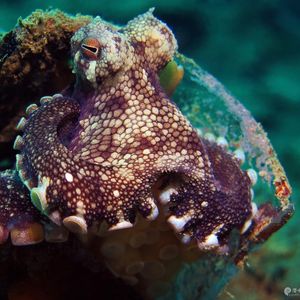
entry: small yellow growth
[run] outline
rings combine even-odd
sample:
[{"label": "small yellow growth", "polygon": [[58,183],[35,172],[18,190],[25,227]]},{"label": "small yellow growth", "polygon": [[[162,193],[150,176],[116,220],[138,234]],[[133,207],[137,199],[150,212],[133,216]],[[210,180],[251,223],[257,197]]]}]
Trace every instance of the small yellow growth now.
[{"label": "small yellow growth", "polygon": [[180,83],[183,78],[184,74],[184,70],[182,66],[178,65],[175,61],[171,61],[162,69],[159,75],[160,83],[163,88],[169,97],[170,96],[172,95],[176,88]]}]

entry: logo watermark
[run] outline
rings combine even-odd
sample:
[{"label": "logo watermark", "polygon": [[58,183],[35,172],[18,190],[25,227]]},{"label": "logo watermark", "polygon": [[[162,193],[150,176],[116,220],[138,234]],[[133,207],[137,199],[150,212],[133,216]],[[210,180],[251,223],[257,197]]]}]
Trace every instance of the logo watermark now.
[{"label": "logo watermark", "polygon": [[283,291],[286,296],[292,296],[290,297],[296,296],[300,296],[300,288],[297,288],[285,287]]}]

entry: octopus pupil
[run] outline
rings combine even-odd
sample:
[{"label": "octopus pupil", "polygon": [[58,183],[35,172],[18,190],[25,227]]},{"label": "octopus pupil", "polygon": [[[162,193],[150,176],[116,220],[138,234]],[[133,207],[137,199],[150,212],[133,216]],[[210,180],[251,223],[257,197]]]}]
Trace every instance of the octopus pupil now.
[{"label": "octopus pupil", "polygon": [[98,48],[89,46],[84,44],[83,43],[82,48],[84,48],[86,50],[90,51],[95,54],[98,52]]}]

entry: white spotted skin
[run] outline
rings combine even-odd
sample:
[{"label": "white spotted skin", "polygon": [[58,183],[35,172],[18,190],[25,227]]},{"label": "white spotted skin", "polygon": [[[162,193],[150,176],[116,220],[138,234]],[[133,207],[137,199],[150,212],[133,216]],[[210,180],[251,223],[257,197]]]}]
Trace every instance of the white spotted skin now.
[{"label": "white spotted skin", "polygon": [[93,61],[89,63],[89,66],[85,74],[85,75],[87,79],[88,80],[93,83],[97,82],[96,81],[96,61]]},{"label": "white spotted skin", "polygon": [[[5,243],[11,236],[11,242],[15,245],[19,246],[33,244],[43,241],[43,235],[39,234],[38,239],[34,235],[34,230],[37,228],[41,234],[41,225],[37,223],[40,222],[41,215],[31,202],[27,187],[24,184],[21,180],[16,171],[8,170],[0,173],[0,246]],[[46,183],[44,180],[45,188],[46,190]],[[31,231],[33,234],[30,234]]]},{"label": "white spotted skin", "polygon": [[65,179],[69,182],[73,182],[73,175],[67,172],[65,175]]}]

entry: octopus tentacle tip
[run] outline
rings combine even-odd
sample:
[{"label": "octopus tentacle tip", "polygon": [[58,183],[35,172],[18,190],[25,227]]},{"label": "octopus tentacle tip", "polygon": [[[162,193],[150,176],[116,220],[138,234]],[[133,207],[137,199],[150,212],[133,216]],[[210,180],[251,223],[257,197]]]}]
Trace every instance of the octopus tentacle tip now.
[{"label": "octopus tentacle tip", "polygon": [[35,187],[31,189],[30,194],[31,200],[32,202],[39,211],[44,212],[45,212],[47,207],[46,192],[47,188],[49,185],[49,178],[45,177],[44,176],[42,180],[39,184],[38,187]]},{"label": "octopus tentacle tip", "polygon": [[247,170],[247,174],[249,177],[253,186],[254,185],[257,183],[258,177],[257,172],[253,169],[251,168]]},{"label": "octopus tentacle tip", "polygon": [[22,117],[19,121],[16,127],[16,130],[20,131],[24,130],[26,123],[27,119],[24,117]]},{"label": "octopus tentacle tip", "polygon": [[159,202],[164,205],[168,204],[170,202],[171,198],[171,196],[177,194],[177,189],[173,188],[174,187],[171,187],[164,189],[160,194],[158,198]]},{"label": "octopus tentacle tip", "polygon": [[13,145],[13,149],[16,150],[22,150],[22,149],[24,146],[24,141],[22,137],[23,136],[18,135],[15,140]]},{"label": "octopus tentacle tip", "polygon": [[66,228],[70,231],[74,233],[82,234],[86,234],[87,232],[87,224],[85,220],[82,216],[72,215],[74,216],[70,216],[63,219],[63,223]]},{"label": "octopus tentacle tip", "polygon": [[53,101],[53,97],[51,96],[44,96],[40,98],[40,104],[43,105],[51,101],[52,99]]},{"label": "octopus tentacle tip", "polygon": [[18,246],[22,246],[36,244],[42,242],[44,239],[44,232],[43,227],[41,224],[37,223],[31,223],[21,227],[15,227],[10,231],[11,241],[13,245]]},{"label": "octopus tentacle tip", "polygon": [[246,158],[245,157],[245,153],[242,148],[240,148],[236,149],[233,153],[234,157],[238,160],[241,165],[244,164]]},{"label": "octopus tentacle tip", "polygon": [[241,234],[243,234],[247,232],[249,230],[253,223],[253,219],[256,215],[258,211],[258,208],[256,203],[255,202],[251,202],[251,214],[250,216],[245,222],[240,230]]},{"label": "octopus tentacle tip", "polygon": [[55,94],[52,96],[52,98],[53,100],[63,98],[63,95],[59,93]]},{"label": "octopus tentacle tip", "polygon": [[176,232],[181,232],[184,228],[188,221],[189,221],[193,218],[192,217],[191,215],[186,215],[179,217],[173,216],[172,214],[167,220],[167,221],[172,227]]},{"label": "octopus tentacle tip", "polygon": [[112,231],[113,231],[121,229],[125,229],[133,227],[133,224],[131,222],[124,220],[112,226],[107,230]]},{"label": "octopus tentacle tip", "polygon": [[181,234],[180,239],[183,244],[189,244],[191,242],[192,238],[189,234]]},{"label": "octopus tentacle tip", "polygon": [[152,197],[148,197],[146,200],[146,202],[150,207],[149,213],[146,216],[147,220],[151,220],[150,221],[154,220],[158,217],[159,213],[159,210],[153,198]]},{"label": "octopus tentacle tip", "polygon": [[205,133],[204,136],[204,138],[211,142],[215,142],[216,140],[216,136],[214,134],[210,133]]},{"label": "octopus tentacle tip", "polygon": [[35,111],[39,108],[38,107],[36,104],[32,104],[28,106],[25,111],[27,116],[29,116]]},{"label": "octopus tentacle tip", "polygon": [[240,231],[242,235],[243,234],[246,233],[251,226],[253,222],[252,219],[248,219],[243,225]]},{"label": "octopus tentacle tip", "polygon": [[257,214],[258,210],[257,204],[255,202],[251,202],[251,210],[252,216],[255,216]]},{"label": "octopus tentacle tip", "polygon": [[220,146],[226,148],[228,147],[228,141],[223,137],[221,136],[216,139],[216,143]]},{"label": "octopus tentacle tip", "polygon": [[157,206],[155,204],[152,208],[150,213],[147,217],[148,220],[152,221],[156,219],[157,219],[157,218],[159,214],[159,210]]},{"label": "octopus tentacle tip", "polygon": [[202,242],[198,242],[197,244],[199,249],[202,250],[210,250],[219,246],[219,242],[218,238],[216,234],[213,233],[205,237],[205,240]]},{"label": "octopus tentacle tip", "polygon": [[33,188],[31,191],[31,195],[30,193],[31,200],[34,205],[38,210],[43,211],[44,209],[44,204],[42,198],[41,192],[39,188]]}]

